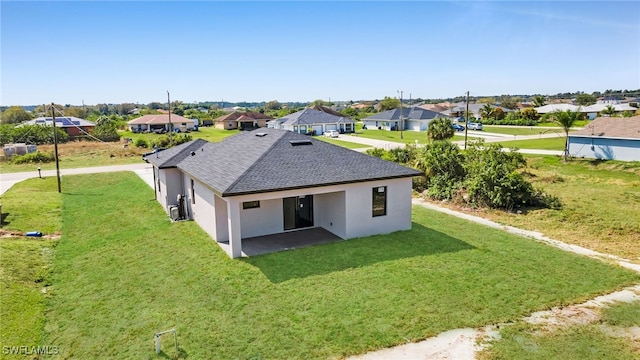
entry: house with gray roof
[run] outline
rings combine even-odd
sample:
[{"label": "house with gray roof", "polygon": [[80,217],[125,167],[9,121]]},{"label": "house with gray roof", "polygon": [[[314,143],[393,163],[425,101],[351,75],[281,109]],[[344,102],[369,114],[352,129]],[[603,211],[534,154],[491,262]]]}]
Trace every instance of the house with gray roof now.
[{"label": "house with gray roof", "polygon": [[302,229],[321,228],[343,239],[381,234],[411,229],[411,205],[412,177],[422,175],[419,171],[305,136],[295,132],[276,129],[264,128],[237,134],[214,144],[200,139],[143,157],[153,166],[156,199],[171,216],[195,220],[232,258],[243,257],[243,239],[290,232]]},{"label": "house with gray roof", "polygon": [[600,117],[595,119],[582,129],[578,131],[569,133],[568,140],[568,150],[570,155],[575,157],[601,159],[606,160],[640,161],[640,116],[635,116],[627,118],[607,117]]},{"label": "house with gray roof", "polygon": [[423,107],[417,107],[402,108],[402,113],[400,109],[393,109],[378,113],[362,119],[364,125],[368,129],[398,130],[402,127],[405,130],[422,131],[426,131],[431,120],[442,117],[443,118],[449,117],[442,113],[422,108]]},{"label": "house with gray roof", "polygon": [[349,116],[339,116],[329,112],[320,110],[316,108],[308,108],[289,115],[267,122],[267,126],[270,128],[287,130],[302,134],[309,134],[322,135],[325,131],[335,130],[341,133],[350,133],[355,131],[354,121]]}]

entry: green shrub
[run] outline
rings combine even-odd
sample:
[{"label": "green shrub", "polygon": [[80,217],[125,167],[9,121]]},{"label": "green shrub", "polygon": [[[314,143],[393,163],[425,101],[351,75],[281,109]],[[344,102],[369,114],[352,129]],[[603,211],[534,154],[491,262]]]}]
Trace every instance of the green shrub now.
[{"label": "green shrub", "polygon": [[12,163],[17,164],[42,163],[46,163],[50,162],[55,161],[55,156],[51,153],[46,153],[37,151],[37,152],[25,154],[25,155],[14,156],[11,161]]},{"label": "green shrub", "polygon": [[149,143],[144,139],[143,138],[139,138],[135,140],[134,145],[135,146],[139,148],[147,148],[149,147]]},{"label": "green shrub", "polygon": [[427,195],[432,198],[441,200],[446,199],[452,199],[460,187],[461,183],[465,176],[465,170],[463,166],[463,158],[457,145],[447,141],[435,141],[421,148],[414,165],[420,170],[425,172],[425,181],[424,185],[427,187]]}]

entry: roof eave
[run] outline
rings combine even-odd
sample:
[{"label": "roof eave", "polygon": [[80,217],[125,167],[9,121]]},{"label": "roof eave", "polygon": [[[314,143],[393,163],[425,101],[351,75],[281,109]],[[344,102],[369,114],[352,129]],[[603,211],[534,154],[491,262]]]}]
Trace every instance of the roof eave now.
[{"label": "roof eave", "polygon": [[287,187],[270,189],[257,190],[253,191],[231,192],[223,192],[219,194],[223,197],[228,197],[246,195],[266,193],[294,190],[309,188],[315,188],[319,187],[340,185],[356,183],[361,183],[375,181],[394,179],[414,177],[417,176],[422,176],[425,174],[422,172],[418,172],[414,174],[410,174],[393,176],[373,178],[358,180],[325,183],[308,185]]}]

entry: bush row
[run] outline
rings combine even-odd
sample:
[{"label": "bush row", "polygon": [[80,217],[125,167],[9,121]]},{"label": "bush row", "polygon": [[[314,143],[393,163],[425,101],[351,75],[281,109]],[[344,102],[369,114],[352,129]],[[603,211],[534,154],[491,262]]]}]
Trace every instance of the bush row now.
[{"label": "bush row", "polygon": [[387,151],[380,149],[367,150],[368,154],[417,168],[426,174],[422,177],[415,178],[413,184],[415,190],[435,200],[447,200],[479,207],[499,208],[509,210],[525,207],[537,207],[560,208],[561,204],[559,199],[533,187],[526,179],[520,170],[526,166],[526,160],[519,152],[504,152],[500,144],[486,144],[480,140],[471,143],[469,149],[463,153],[458,146],[448,141],[435,141],[419,149],[409,145],[403,149],[394,149]]}]

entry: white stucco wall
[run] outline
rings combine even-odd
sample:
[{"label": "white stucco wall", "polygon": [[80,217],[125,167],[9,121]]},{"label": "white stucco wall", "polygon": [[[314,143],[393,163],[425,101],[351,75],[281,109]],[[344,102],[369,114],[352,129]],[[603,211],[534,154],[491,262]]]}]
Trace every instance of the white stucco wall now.
[{"label": "white stucco wall", "polygon": [[260,200],[260,207],[251,209],[240,209],[241,236],[244,238],[279,233],[283,231],[284,224],[283,221],[283,203],[281,198],[276,199]]},{"label": "white stucco wall", "polygon": [[196,221],[203,230],[213,238],[217,240],[216,223],[214,220],[216,215],[216,210],[214,204],[214,192],[200,182],[194,179],[194,190],[195,196],[193,199],[191,192],[191,178],[185,174],[183,177],[184,186],[185,202],[188,217]]},{"label": "white stucco wall", "polygon": [[346,238],[346,218],[345,191],[340,191],[314,195],[314,209],[315,225],[323,228],[342,238]]},{"label": "white stucco wall", "polygon": [[181,193],[182,185],[182,174],[178,169],[172,168],[167,169],[158,169],[156,180],[158,178],[160,187],[156,189],[157,193],[157,199],[160,203],[167,214],[169,206],[177,204],[177,195]]},{"label": "white stucco wall", "polygon": [[[348,184],[302,189],[260,194],[255,194],[238,196],[237,200],[240,204],[245,201],[261,200],[261,209],[263,200],[274,200],[268,207],[269,211],[260,212],[269,218],[269,226],[263,225],[249,225],[250,236],[256,236],[283,232],[282,207],[282,198],[286,197],[314,195],[314,226],[320,226],[345,239],[411,229],[411,197],[412,185],[411,178],[403,178]],[[387,186],[387,216],[372,217],[372,189],[379,186]],[[241,215],[241,220],[244,224],[259,223],[258,217],[260,213],[256,212],[246,217]],[[247,211],[241,210],[241,214],[251,214]],[[242,237],[248,237],[243,228]]]},{"label": "white stucco wall", "polygon": [[611,139],[609,138],[594,138],[569,136],[569,154],[575,157],[579,157],[600,159],[628,161],[640,161],[640,140]]},{"label": "white stucco wall", "polygon": [[[351,238],[390,233],[395,231],[411,229],[411,200],[412,182],[411,178],[403,178],[355,184],[351,184],[347,187],[346,196],[346,209],[347,215],[346,234],[346,238]],[[372,215],[372,188],[381,186],[387,186],[387,202],[386,215],[374,217]]]}]

